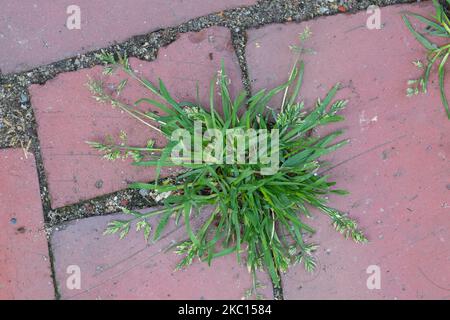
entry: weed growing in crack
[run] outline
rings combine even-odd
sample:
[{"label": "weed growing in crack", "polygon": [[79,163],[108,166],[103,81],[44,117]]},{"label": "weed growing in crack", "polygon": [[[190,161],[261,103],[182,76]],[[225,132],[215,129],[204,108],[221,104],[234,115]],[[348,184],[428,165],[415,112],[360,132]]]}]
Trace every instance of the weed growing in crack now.
[{"label": "weed growing in crack", "polygon": [[306,42],[306,41],[310,39],[312,35],[312,31],[310,30],[309,26],[306,26],[302,32],[300,33],[298,37],[300,42],[300,45],[290,45],[290,49],[296,54],[300,56],[300,55],[305,54],[316,54],[315,50],[308,48],[304,46]]},{"label": "weed growing in crack", "polygon": [[[449,119],[450,119],[450,111],[448,101],[445,92],[444,84],[445,74],[445,65],[450,55],[450,43],[445,45],[439,46],[431,41],[423,34],[415,30],[408,18],[408,16],[416,18],[426,26],[423,32],[429,36],[445,38],[450,38],[450,20],[443,5],[438,0],[433,0],[434,6],[436,11],[432,19],[429,19],[417,14],[408,12],[403,15],[403,20],[408,28],[414,36],[427,50],[427,61],[425,67],[421,61],[413,62],[419,69],[423,69],[423,75],[418,79],[413,79],[408,81],[407,96],[418,95],[421,91],[426,94],[429,81],[429,78],[433,65],[438,64],[438,74],[440,90],[441,100]],[[450,5],[450,0],[446,0],[446,4]]]},{"label": "weed growing in crack", "polygon": [[[142,98],[132,106],[121,101],[117,93],[106,93],[101,82],[90,80],[89,87],[97,101],[111,104],[165,136],[169,142],[164,148],[155,148],[151,142],[145,147],[132,147],[124,144],[104,143],[90,143],[93,147],[104,153],[110,159],[131,155],[135,159],[134,166],[156,166],[156,183],[133,183],[130,188],[146,189],[168,194],[161,209],[147,213],[125,210],[130,219],[110,221],[104,234],[118,234],[123,239],[133,227],[144,232],[145,241],[158,240],[171,219],[184,224],[187,233],[186,240],[177,244],[175,252],[183,256],[177,268],[187,267],[197,258],[210,264],[215,258],[234,253],[239,262],[245,262],[254,279],[254,288],[246,293],[247,298],[256,293],[260,285],[256,278],[256,270],[263,269],[268,272],[275,286],[280,287],[280,272],[286,272],[290,265],[301,263],[310,272],[317,266],[314,255],[317,245],[306,241],[307,236],[316,231],[304,221],[313,215],[311,208],[315,208],[329,217],[336,230],[357,242],[367,241],[354,220],[328,205],[326,196],[330,194],[346,195],[346,191],[333,188],[335,183],[328,180],[328,176],[318,173],[322,165],[319,158],[345,145],[347,140],[335,142],[342,132],[337,131],[323,137],[317,137],[311,134],[313,129],[344,119],[337,113],[345,107],[347,102],[342,100],[333,101],[340,85],[334,86],[323,100],[318,99],[314,107],[309,111],[297,99],[302,83],[304,63],[296,63],[286,83],[270,90],[261,90],[248,99],[244,91],[234,99],[230,96],[229,85],[223,64],[218,75],[211,81],[209,106],[201,106],[197,103],[175,101],[161,79],[157,85],[138,75],[131,67],[126,57],[104,53],[100,57],[105,65],[107,75],[120,68],[158,99]],[[264,130],[278,133],[266,137],[266,141],[258,140],[256,148],[277,159],[276,170],[267,172],[267,163],[260,159],[250,161],[254,139],[246,138],[242,141],[240,154],[243,161],[224,161],[225,155],[218,150],[212,151],[216,145],[225,145],[238,148],[239,141],[227,138],[226,133],[236,129],[244,132]],[[181,166],[186,170],[169,184],[158,183],[159,172],[163,166]],[[280,113],[268,108],[269,101],[279,92],[284,93]],[[214,208],[197,229],[192,226],[192,222],[205,207]],[[146,103],[157,107],[164,115],[139,111],[135,106]],[[186,148],[197,143],[204,151],[200,161],[191,161],[188,155],[198,156],[198,149]],[[188,139],[173,140],[173,133],[181,130]],[[153,229],[148,219],[156,216],[160,218]],[[216,132],[214,138],[196,134],[202,132]],[[184,156],[174,156],[180,145]],[[216,93],[219,97],[220,106],[216,106]],[[275,139],[279,144],[272,144]]]}]

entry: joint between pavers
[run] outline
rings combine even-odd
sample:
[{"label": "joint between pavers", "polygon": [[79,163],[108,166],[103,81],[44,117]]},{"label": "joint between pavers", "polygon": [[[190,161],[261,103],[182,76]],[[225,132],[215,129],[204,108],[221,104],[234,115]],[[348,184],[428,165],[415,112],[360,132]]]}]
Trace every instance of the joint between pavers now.
[{"label": "joint between pavers", "polygon": [[47,240],[48,245],[49,257],[51,273],[51,276],[54,288],[55,300],[59,300],[61,299],[61,295],[59,290],[59,286],[56,275],[55,264],[55,257],[53,253],[51,241]]},{"label": "joint between pavers", "polygon": [[244,90],[246,91],[247,97],[251,97],[251,88],[250,77],[248,71],[248,66],[245,53],[247,44],[247,34],[245,30],[241,31],[240,29],[239,31],[231,30],[231,37],[235,54],[236,54],[241,73],[241,79],[243,86]]}]

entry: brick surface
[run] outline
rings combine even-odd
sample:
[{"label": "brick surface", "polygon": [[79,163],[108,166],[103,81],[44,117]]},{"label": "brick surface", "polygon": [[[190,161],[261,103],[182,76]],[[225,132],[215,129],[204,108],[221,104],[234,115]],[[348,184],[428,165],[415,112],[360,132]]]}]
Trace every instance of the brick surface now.
[{"label": "brick surface", "polygon": [[[333,127],[346,129],[345,137],[352,139],[350,144],[328,158],[336,167],[329,172],[341,188],[351,191],[351,196],[330,198],[331,204],[357,218],[371,241],[366,245],[356,245],[337,234],[322,215],[310,223],[317,228],[317,234],[310,240],[321,244],[318,254],[320,264],[316,273],[309,275],[301,267],[293,268],[283,279],[284,297],[288,299],[448,299],[450,295],[450,142],[450,125],[440,101],[436,73],[432,74],[433,82],[427,95],[411,98],[405,96],[406,80],[419,77],[420,73],[410,62],[425,57],[425,52],[405,27],[400,15],[401,10],[408,10],[427,15],[434,13],[431,3],[414,5],[393,6],[380,9],[383,27],[380,31],[364,28],[368,15],[364,12],[353,15],[340,15],[298,24],[273,25],[249,32],[247,58],[254,89],[277,85],[286,80],[293,58],[288,46],[297,43],[299,34],[307,24],[314,34],[306,46],[315,50],[316,54],[305,56],[306,64],[305,82],[302,93],[307,106],[311,106],[317,97],[323,97],[332,85],[340,81],[344,86],[338,96],[350,99],[348,107],[343,111],[346,121]],[[369,290],[366,284],[369,275],[365,272],[370,265],[379,265],[381,273],[381,289]]]},{"label": "brick surface", "polygon": [[[196,17],[236,7],[256,4],[255,0],[134,0],[128,1],[112,0],[101,0],[97,1],[79,0],[75,2],[67,0],[54,1],[48,0],[37,1],[33,0],[14,1],[10,0],[1,0],[2,15],[0,19],[0,69],[2,73],[18,72],[76,55],[107,46],[115,42],[122,42],[135,35],[148,33],[157,29],[177,25]],[[66,25],[67,20],[71,14],[66,14],[68,6],[74,4],[80,7],[81,13],[81,29],[69,30]]]},{"label": "brick surface", "polygon": [[28,154],[26,159],[22,149],[2,149],[0,153],[0,226],[0,281],[0,299],[54,299],[54,291],[50,268],[48,247],[43,225],[43,214],[34,158],[32,154]]},{"label": "brick surface", "polygon": [[[128,181],[146,181],[154,179],[154,169],[132,167],[129,161],[110,162],[102,159],[98,152],[90,148],[84,141],[101,141],[108,133],[117,138],[122,128],[128,135],[130,144],[143,145],[148,138],[154,138],[160,145],[164,143],[163,139],[155,134],[151,129],[108,105],[97,104],[86,87],[88,77],[95,78],[101,77],[101,67],[96,67],[92,69],[62,74],[42,85],[30,86],[31,102],[35,111],[44,164],[48,178],[49,188],[53,207],[59,207],[104,194],[126,188]],[[196,102],[196,85],[198,80],[201,103],[207,106],[210,81],[220,67],[220,60],[224,60],[231,83],[231,90],[233,94],[242,88],[239,66],[231,44],[230,33],[226,28],[214,27],[195,33],[186,33],[170,46],[160,49],[157,60],[153,62],[146,62],[130,59],[132,66],[152,81],[156,82],[158,77],[162,79],[175,98],[184,101]],[[132,103],[142,97],[149,97],[149,93],[131,80],[122,93],[123,99]],[[120,74],[105,80],[110,85],[119,83]]]},{"label": "brick surface", "polygon": [[[56,278],[63,299],[224,299],[241,299],[247,289],[251,288],[251,278],[245,267],[238,265],[234,255],[225,256],[213,261],[211,267],[204,263],[196,261],[186,269],[178,271],[173,271],[182,257],[175,254],[172,249],[166,250],[172,245],[187,238],[184,226],[176,226],[171,222],[158,242],[146,245],[141,233],[136,233],[132,230],[127,238],[119,240],[117,236],[101,236],[108,221],[122,217],[116,216],[94,217],[71,223],[61,230],[54,233],[51,240],[54,253]],[[69,276],[66,269],[72,265],[79,266],[81,274],[81,288],[72,290],[67,288],[66,283]],[[268,286],[261,291],[267,299],[272,299],[272,288],[266,275],[260,275],[259,280]],[[193,227],[198,226],[201,219],[192,221]],[[149,221],[155,226],[157,220],[153,219]]]}]

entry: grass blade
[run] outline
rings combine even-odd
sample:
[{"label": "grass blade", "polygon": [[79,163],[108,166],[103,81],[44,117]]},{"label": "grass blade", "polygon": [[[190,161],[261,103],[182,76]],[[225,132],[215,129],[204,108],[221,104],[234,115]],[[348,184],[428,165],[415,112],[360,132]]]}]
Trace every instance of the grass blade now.
[{"label": "grass blade", "polygon": [[447,61],[450,54],[450,51],[447,51],[447,52],[440,63],[438,72],[439,74],[439,82],[441,99],[445,109],[448,119],[450,119],[450,111],[448,101],[445,92],[444,84],[445,74],[445,64]]}]

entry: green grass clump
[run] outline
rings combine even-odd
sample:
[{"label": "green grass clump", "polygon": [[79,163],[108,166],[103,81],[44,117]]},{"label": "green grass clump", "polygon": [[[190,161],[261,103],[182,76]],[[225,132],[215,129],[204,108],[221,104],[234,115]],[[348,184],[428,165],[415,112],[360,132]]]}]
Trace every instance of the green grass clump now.
[{"label": "green grass clump", "polygon": [[[109,103],[164,135],[169,142],[164,148],[155,148],[151,140],[146,147],[131,147],[123,143],[91,143],[93,147],[101,150],[109,160],[132,155],[135,166],[156,166],[157,178],[155,183],[133,183],[130,188],[145,189],[167,194],[161,209],[144,214],[129,210],[123,211],[131,217],[127,220],[116,220],[109,223],[105,234],[119,234],[123,239],[132,228],[143,231],[146,241],[158,239],[171,219],[184,224],[187,233],[186,240],[176,245],[176,252],[184,256],[177,267],[184,268],[197,258],[210,263],[214,258],[234,253],[239,261],[244,261],[253,275],[260,268],[267,270],[274,284],[280,286],[280,272],[285,272],[291,264],[302,263],[309,272],[317,266],[313,254],[318,245],[305,241],[315,231],[305,222],[313,213],[310,209],[315,208],[329,217],[336,230],[357,242],[365,242],[366,238],[351,217],[327,205],[327,194],[345,195],[346,191],[333,188],[336,183],[328,181],[328,176],[321,174],[319,158],[345,145],[347,140],[336,142],[341,130],[322,137],[313,136],[313,129],[344,119],[337,113],[346,106],[347,101],[341,100],[333,101],[340,85],[334,86],[323,100],[318,99],[314,107],[308,111],[297,99],[302,83],[304,68],[303,62],[295,64],[287,83],[270,90],[261,90],[249,98],[244,91],[235,98],[230,96],[228,80],[223,65],[217,76],[211,81],[209,106],[202,106],[198,103],[176,101],[160,79],[157,86],[134,72],[126,58],[105,53],[99,56],[106,65],[105,72],[110,73],[117,68],[124,70],[129,77],[137,81],[159,99],[141,98],[133,106],[122,102],[118,93],[106,93],[101,82],[90,80],[89,87],[97,101]],[[193,137],[195,129],[194,121],[200,121],[204,133],[208,129],[216,129],[223,133],[230,129],[260,129],[279,130],[278,170],[270,174],[260,174],[267,165],[260,162],[240,164],[214,163],[188,163],[176,164],[170,157],[177,141],[171,141],[171,134],[178,129],[186,129]],[[157,182],[162,166],[182,166],[185,170],[169,184]],[[204,207],[213,207],[212,211],[199,228],[192,228],[192,222]],[[269,102],[277,93],[284,93],[281,109],[277,112],[267,107]],[[139,111],[136,106],[144,103],[157,107],[161,113]],[[159,220],[154,231],[147,219],[159,215]],[[245,144],[245,158],[249,156],[248,144]],[[207,146],[211,141],[201,140],[202,147]],[[219,95],[220,107],[215,101]]]},{"label": "green grass clump", "polygon": [[[450,38],[450,20],[443,5],[438,0],[433,0],[436,13],[429,19],[417,14],[408,12],[403,15],[403,19],[406,25],[414,36],[427,50],[427,61],[425,66],[419,61],[413,63],[420,68],[425,68],[421,78],[408,81],[407,96],[418,95],[421,91],[426,94],[429,81],[429,78],[433,65],[438,64],[438,74],[440,90],[441,100],[449,120],[450,118],[450,111],[447,97],[446,97],[444,85],[445,73],[445,65],[450,55],[450,43],[440,46],[434,43],[428,38],[424,34],[435,37],[446,38]],[[416,18],[426,26],[423,31],[424,35],[413,28],[408,16]],[[450,0],[446,0],[446,4],[450,5]]]}]

